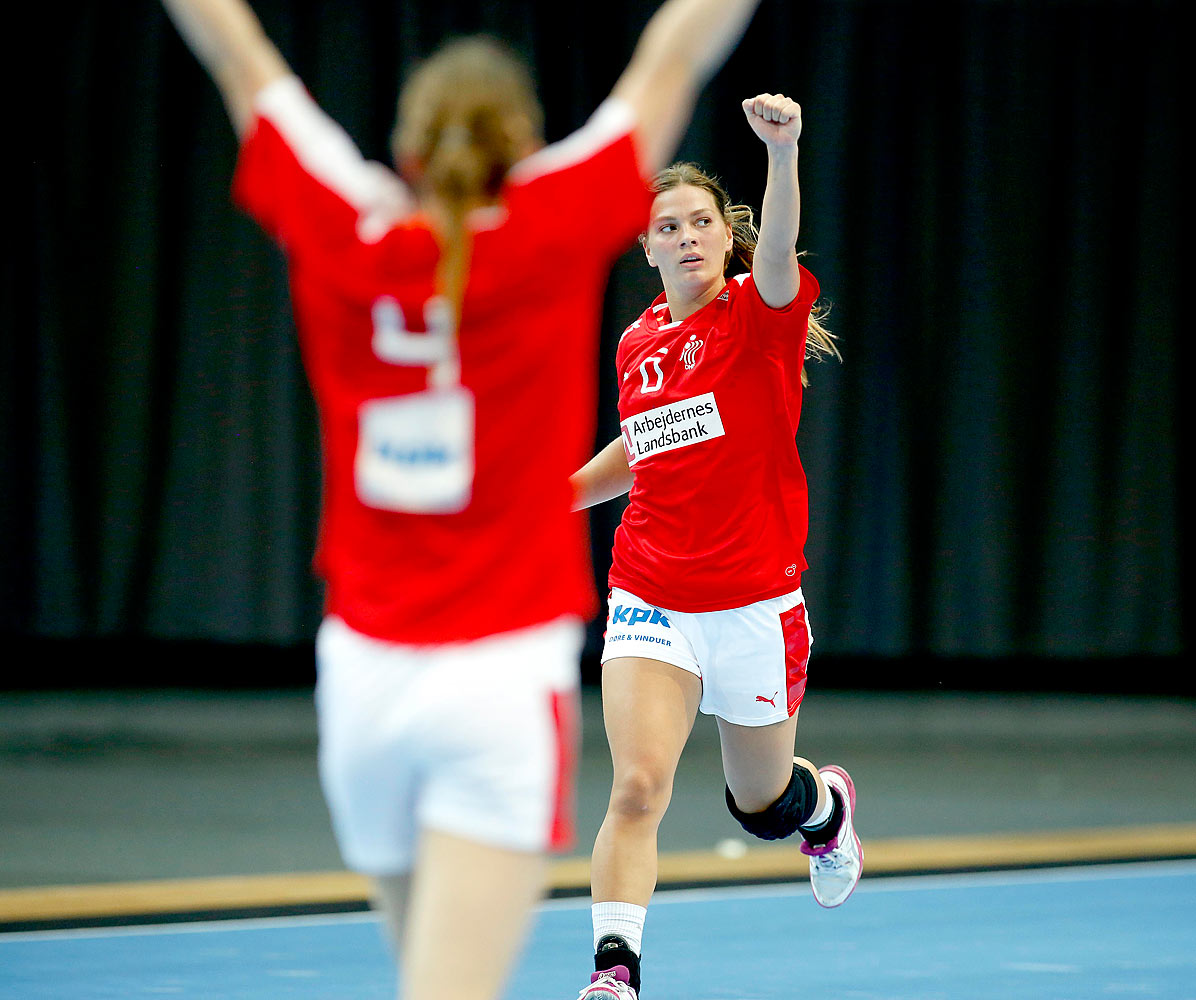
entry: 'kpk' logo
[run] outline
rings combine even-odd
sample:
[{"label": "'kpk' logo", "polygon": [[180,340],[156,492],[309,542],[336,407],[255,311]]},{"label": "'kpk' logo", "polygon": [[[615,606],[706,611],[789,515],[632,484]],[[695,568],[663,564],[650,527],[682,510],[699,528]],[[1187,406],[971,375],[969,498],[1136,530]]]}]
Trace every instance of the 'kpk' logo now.
[{"label": "'kpk' logo", "polygon": [[672,628],[666,616],[656,609],[651,609],[629,606],[617,605],[612,612],[610,622],[612,624],[623,624],[632,625],[642,622],[650,624],[660,624],[666,628]]}]

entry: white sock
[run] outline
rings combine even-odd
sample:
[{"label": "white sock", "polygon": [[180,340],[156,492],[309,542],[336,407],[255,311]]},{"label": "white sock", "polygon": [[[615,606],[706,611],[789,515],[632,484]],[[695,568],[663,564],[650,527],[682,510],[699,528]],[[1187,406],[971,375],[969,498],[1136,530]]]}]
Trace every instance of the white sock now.
[{"label": "white sock", "polygon": [[646,908],[635,904],[615,901],[596,903],[591,906],[595,952],[601,938],[610,934],[617,935],[625,940],[629,948],[637,955],[641,954],[643,928],[646,920]]},{"label": "white sock", "polygon": [[803,829],[815,830],[822,826],[829,820],[834,808],[834,800],[832,795],[830,786],[826,785],[826,791],[825,802],[823,808],[815,812],[806,822],[801,825]]}]

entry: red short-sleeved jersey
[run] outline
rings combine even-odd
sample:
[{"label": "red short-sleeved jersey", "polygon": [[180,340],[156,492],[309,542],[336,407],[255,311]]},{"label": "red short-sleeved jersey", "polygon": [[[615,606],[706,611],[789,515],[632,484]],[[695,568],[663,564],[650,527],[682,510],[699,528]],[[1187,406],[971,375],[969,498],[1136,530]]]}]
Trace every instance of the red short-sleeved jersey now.
[{"label": "red short-sleeved jersey", "polygon": [[[363,634],[413,645],[467,640],[548,621],[566,613],[590,616],[595,606],[584,518],[571,514],[568,477],[588,456],[593,440],[594,364],[603,290],[611,261],[642,231],[651,201],[633,149],[631,109],[609,100],[580,132],[525,159],[511,171],[499,208],[473,213],[470,274],[458,333],[461,394],[469,398],[472,450],[464,505],[444,513],[413,513],[361,496],[367,413],[400,405],[431,389],[430,367],[397,358],[385,338],[398,336],[409,345],[426,335],[425,308],[433,297],[438,245],[400,181],[386,168],[364,161],[347,136],[318,109],[297,79],[287,77],[264,89],[256,104],[257,118],[244,139],[234,187],[236,199],[285,249],[303,357],[320,415],[324,469],[324,501],[316,567],[328,584],[327,608]],[[435,460],[387,452],[384,446],[369,462]]]},{"label": "red short-sleeved jersey", "polygon": [[799,295],[787,307],[772,310],[762,301],[750,274],[736,276],[713,301],[680,323],[671,321],[663,293],[625,332],[618,347],[619,410],[624,444],[635,477],[629,504],[616,531],[610,583],[663,608],[687,612],[727,610],[795,591],[805,564],[803,551],[807,530],[807,485],[795,442],[802,398],[801,375],[810,309],[820,290],[815,277],[802,267]]}]

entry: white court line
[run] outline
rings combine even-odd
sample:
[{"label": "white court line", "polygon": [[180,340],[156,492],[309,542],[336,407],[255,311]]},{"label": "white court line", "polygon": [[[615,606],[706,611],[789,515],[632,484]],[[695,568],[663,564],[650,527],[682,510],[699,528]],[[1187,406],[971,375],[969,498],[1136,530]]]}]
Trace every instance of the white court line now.
[{"label": "white court line", "polygon": [[224,930],[266,930],[286,926],[298,927],[335,926],[362,923],[380,923],[380,915],[372,912],[315,915],[296,915],[272,917],[237,918],[197,921],[183,921],[129,926],[5,932],[0,934],[0,944],[15,940],[56,940],[101,938],[218,932]]},{"label": "white court line", "polygon": [[[942,889],[970,889],[1003,886],[1090,882],[1158,877],[1196,877],[1196,860],[1174,860],[1067,866],[1025,870],[876,878],[862,880],[855,893],[867,894]],[[265,930],[286,927],[309,927],[380,923],[379,914],[368,912],[342,914],[308,915],[227,919],[114,927],[5,932],[0,934],[0,943],[35,940],[69,940],[177,934],[198,934],[234,930]],[[662,890],[653,895],[652,906],[735,899],[799,897],[810,893],[807,882]],[[585,896],[543,901],[537,909],[545,912],[589,910],[591,901]]]},{"label": "white court line", "polygon": [[[1119,879],[1196,875],[1196,860],[1168,860],[1068,866],[1007,871],[951,873],[864,878],[854,892],[866,894],[939,889],[969,889],[996,886],[1100,881]],[[768,898],[809,895],[808,882],[796,882],[740,886],[700,887],[657,891],[651,905],[735,898]],[[541,906],[544,910],[589,908],[589,900],[583,897],[545,901]]]}]

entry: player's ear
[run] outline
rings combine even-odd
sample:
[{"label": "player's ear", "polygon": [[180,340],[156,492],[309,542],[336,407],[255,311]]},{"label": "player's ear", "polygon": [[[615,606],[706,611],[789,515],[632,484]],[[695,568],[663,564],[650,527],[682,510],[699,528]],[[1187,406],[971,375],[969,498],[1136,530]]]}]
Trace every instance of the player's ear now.
[{"label": "player's ear", "polygon": [[647,241],[646,233],[644,233],[639,235],[639,242],[644,252],[647,261],[650,266],[654,268],[657,267]]}]

